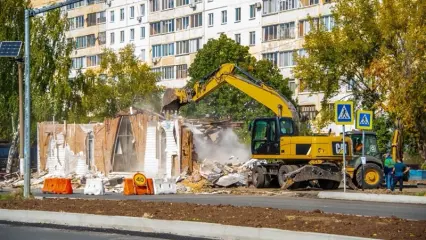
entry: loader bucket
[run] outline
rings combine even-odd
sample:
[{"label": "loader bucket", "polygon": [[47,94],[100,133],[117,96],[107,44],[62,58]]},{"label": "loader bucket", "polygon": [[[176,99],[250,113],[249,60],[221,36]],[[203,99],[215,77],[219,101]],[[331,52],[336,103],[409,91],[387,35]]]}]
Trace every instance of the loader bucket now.
[{"label": "loader bucket", "polygon": [[166,89],[165,94],[164,92],[162,107],[162,111],[167,111],[171,110],[173,111],[178,110],[181,106],[179,97],[176,94],[176,93],[175,89],[169,89]]}]

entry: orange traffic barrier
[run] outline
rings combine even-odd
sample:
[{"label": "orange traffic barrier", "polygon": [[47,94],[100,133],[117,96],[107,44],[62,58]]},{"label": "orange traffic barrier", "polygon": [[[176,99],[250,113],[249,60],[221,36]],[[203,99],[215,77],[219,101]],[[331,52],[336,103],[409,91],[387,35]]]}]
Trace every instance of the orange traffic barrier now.
[{"label": "orange traffic barrier", "polygon": [[145,178],[144,174],[136,173],[134,177],[132,178],[128,178],[124,179],[124,185],[123,194],[126,195],[153,195],[154,193],[153,180],[150,178]]},{"label": "orange traffic barrier", "polygon": [[129,178],[125,178],[124,181],[124,187],[123,191],[124,195],[135,195],[135,190],[133,182],[133,179]]},{"label": "orange traffic barrier", "polygon": [[73,192],[71,181],[71,179],[61,178],[47,178],[44,180],[44,184],[42,190],[43,193],[62,194],[72,194]]}]

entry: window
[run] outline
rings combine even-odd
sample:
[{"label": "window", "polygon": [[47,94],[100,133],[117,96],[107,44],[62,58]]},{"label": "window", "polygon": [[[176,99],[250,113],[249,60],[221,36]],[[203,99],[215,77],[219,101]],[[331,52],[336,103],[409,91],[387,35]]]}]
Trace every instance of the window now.
[{"label": "window", "polygon": [[125,36],[124,31],[120,31],[120,41],[122,44],[125,40]]},{"label": "window", "polygon": [[151,8],[150,6],[150,12],[155,12],[160,10],[160,0],[150,0],[151,4],[150,3]]},{"label": "window", "polygon": [[130,41],[133,41],[135,37],[135,32],[133,28],[131,29],[130,30]]},{"label": "window", "polygon": [[97,24],[97,18],[96,13],[91,13],[87,15],[87,24],[88,28],[89,26],[93,26]]},{"label": "window", "polygon": [[214,21],[214,17],[213,13],[209,13],[208,16],[208,26],[213,26]]},{"label": "window", "polygon": [[86,36],[82,36],[80,37],[76,37],[75,42],[75,48],[78,49],[86,48],[87,46],[87,40]]},{"label": "window", "polygon": [[176,5],[177,7],[181,6],[188,5],[190,1],[188,0],[176,0]]},{"label": "window", "polygon": [[288,87],[292,93],[294,93],[296,89],[296,84],[294,78],[293,80],[289,80],[288,83]]},{"label": "window", "polygon": [[106,12],[104,11],[100,12],[99,11],[96,15],[96,20],[97,24],[105,23],[106,21]]},{"label": "window", "polygon": [[162,49],[161,45],[153,45],[152,48],[152,57],[155,58],[161,57],[161,53]]},{"label": "window", "polygon": [[202,13],[197,13],[199,14],[195,14],[191,15],[191,28],[199,27],[202,26]]},{"label": "window", "polygon": [[189,40],[189,51],[190,53],[194,53],[198,51],[200,48],[200,42],[201,38],[196,38],[198,39],[193,39]]},{"label": "window", "polygon": [[145,4],[141,4],[140,7],[140,16],[145,16]]},{"label": "window", "polygon": [[80,7],[85,5],[85,1],[81,1],[71,4],[67,5],[66,8],[68,10],[72,10],[72,9]]},{"label": "window", "polygon": [[278,25],[273,25],[269,26],[263,27],[263,41],[268,41],[277,40],[278,38],[277,30]]},{"label": "window", "polygon": [[308,55],[306,50],[304,49],[299,49],[298,51],[298,55],[301,57],[306,57]]},{"label": "window", "polygon": [[99,45],[103,45],[106,44],[106,32],[99,32],[98,37]]},{"label": "window", "polygon": [[241,8],[235,8],[235,22],[240,22],[241,20]]},{"label": "window", "polygon": [[[299,37],[302,37],[306,35],[311,31],[312,27],[309,20],[301,20],[303,21],[299,21]],[[319,21],[318,18],[314,18],[313,20],[314,28],[319,26],[318,25]]]},{"label": "window", "polygon": [[279,65],[280,67],[284,67],[293,66],[293,51],[283,51],[285,52],[280,52],[279,57]]},{"label": "window", "polygon": [[146,61],[146,50],[145,49],[141,49],[140,57],[141,61]]},{"label": "window", "polygon": [[120,20],[123,21],[124,21],[125,15],[124,8],[121,8],[120,11]]},{"label": "window", "polygon": [[176,79],[188,78],[187,77],[187,64],[183,64],[181,65],[177,65],[176,68]]},{"label": "window", "polygon": [[86,64],[87,67],[97,66],[100,65],[100,56],[98,55],[95,55],[91,56],[87,56],[86,59],[87,63]]},{"label": "window", "polygon": [[300,112],[302,117],[306,117],[309,120],[314,120],[317,114],[317,112],[315,108],[315,105],[306,105],[304,106],[300,106]]},{"label": "window", "polygon": [[277,1],[279,0],[263,0],[263,14],[268,14],[277,12]]},{"label": "window", "polygon": [[115,21],[115,17],[114,13],[116,13],[114,11],[110,11],[110,22],[114,23],[113,22]]},{"label": "window", "polygon": [[185,41],[180,41],[176,42],[176,55],[188,54],[189,52],[189,40],[183,40]]},{"label": "window", "polygon": [[225,10],[224,9],[221,13],[222,19],[222,24],[226,24],[227,22],[227,11]]},{"label": "window", "polygon": [[275,51],[274,53],[270,53],[262,54],[262,58],[270,61],[275,65],[277,65],[277,54]]},{"label": "window", "polygon": [[145,39],[145,27],[141,27],[140,30],[140,37],[141,39]]},{"label": "window", "polygon": [[85,57],[77,57],[72,59],[72,63],[73,69],[78,69],[85,68]]},{"label": "window", "polygon": [[84,15],[82,15],[75,18],[75,28],[83,28],[84,26]]},{"label": "window", "polygon": [[163,79],[174,79],[175,77],[174,72],[175,74],[174,67],[175,66],[166,66],[168,67],[163,67]]},{"label": "window", "polygon": [[332,16],[323,16],[325,17],[321,17],[321,22],[324,27],[326,31],[331,31],[334,26],[334,20]]},{"label": "window", "polygon": [[103,3],[106,1],[104,0],[87,0],[87,5],[97,4],[98,3]]},{"label": "window", "polygon": [[253,3],[253,5],[250,5],[250,19],[252,19],[256,18],[256,7]]},{"label": "window", "polygon": [[285,11],[295,9],[297,8],[298,1],[296,0],[281,0],[280,3],[280,11]]},{"label": "window", "polygon": [[162,0],[162,10],[173,9],[174,5],[174,0]]},{"label": "window", "polygon": [[157,22],[149,24],[151,25],[150,28],[150,35],[156,35],[161,33],[161,22]]},{"label": "window", "polygon": [[174,19],[172,19],[168,20],[162,21],[163,25],[162,23],[162,33],[167,33],[174,32]]},{"label": "window", "polygon": [[293,22],[289,22],[291,23],[285,23],[280,25],[279,34],[279,38],[282,39],[291,39],[295,38],[295,23]]},{"label": "window", "polygon": [[95,34],[91,34],[86,36],[87,38],[87,47],[90,47],[95,46],[96,42],[96,39]]},{"label": "window", "polygon": [[312,5],[319,4],[319,0],[309,0],[309,5]]},{"label": "window", "polygon": [[253,31],[249,33],[249,39],[250,37],[249,41],[249,45],[255,45],[256,44],[255,37],[255,31]]},{"label": "window", "polygon": [[84,15],[80,15],[82,16],[73,17],[75,18],[70,18],[68,19],[70,30],[81,28],[85,27],[84,26]]},{"label": "window", "polygon": [[116,33],[112,32],[110,34],[110,43],[111,45],[115,43],[115,34]]},{"label": "window", "polygon": [[170,56],[174,55],[174,43],[169,43],[171,44],[163,44],[162,47],[162,56]]},{"label": "window", "polygon": [[235,42],[238,42],[236,43],[241,44],[241,34],[235,34]]},{"label": "window", "polygon": [[135,15],[134,6],[131,6],[130,9],[130,19],[133,19]]},{"label": "window", "polygon": [[176,29],[177,31],[187,29],[189,28],[189,16],[185,16],[187,17],[184,17],[176,19]]}]

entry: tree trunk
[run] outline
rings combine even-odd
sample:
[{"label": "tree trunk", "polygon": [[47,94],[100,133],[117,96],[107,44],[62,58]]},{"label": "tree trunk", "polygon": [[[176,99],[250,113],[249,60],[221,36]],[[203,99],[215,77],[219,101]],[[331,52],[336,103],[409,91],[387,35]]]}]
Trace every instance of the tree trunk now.
[{"label": "tree trunk", "polygon": [[13,135],[12,143],[10,148],[6,167],[6,173],[10,173],[14,162],[15,161],[19,158],[17,158],[18,150],[18,146],[17,148],[18,143],[19,129]]}]

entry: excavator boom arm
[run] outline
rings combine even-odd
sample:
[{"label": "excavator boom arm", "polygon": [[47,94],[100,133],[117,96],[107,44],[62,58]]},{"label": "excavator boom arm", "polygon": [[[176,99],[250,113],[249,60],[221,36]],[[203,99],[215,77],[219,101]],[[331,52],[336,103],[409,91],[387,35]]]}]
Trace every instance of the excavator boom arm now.
[{"label": "excavator boom arm", "polygon": [[[232,86],[251,97],[271,110],[278,116],[291,118],[296,122],[300,121],[296,109],[292,103],[278,92],[260,81],[254,78],[244,71],[233,64],[224,64],[217,70],[211,74],[203,81],[197,81],[192,89],[178,89],[166,91],[165,97],[163,101],[163,110],[172,109],[176,110],[181,106],[192,101],[196,102],[202,99],[222,85],[226,83]],[[245,77],[235,74],[237,68]]]}]

